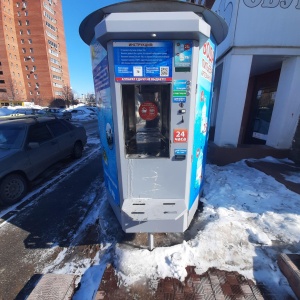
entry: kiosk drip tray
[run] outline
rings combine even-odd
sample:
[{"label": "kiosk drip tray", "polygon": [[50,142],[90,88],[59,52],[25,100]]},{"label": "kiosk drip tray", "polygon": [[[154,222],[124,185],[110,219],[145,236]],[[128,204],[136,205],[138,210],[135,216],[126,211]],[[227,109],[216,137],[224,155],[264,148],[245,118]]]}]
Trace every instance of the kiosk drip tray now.
[{"label": "kiosk drip tray", "polygon": [[185,203],[182,199],[145,199],[137,198],[139,199],[132,198],[130,199],[125,199],[123,204],[122,209],[133,221],[143,221],[166,220],[176,220],[180,218],[187,210]]}]

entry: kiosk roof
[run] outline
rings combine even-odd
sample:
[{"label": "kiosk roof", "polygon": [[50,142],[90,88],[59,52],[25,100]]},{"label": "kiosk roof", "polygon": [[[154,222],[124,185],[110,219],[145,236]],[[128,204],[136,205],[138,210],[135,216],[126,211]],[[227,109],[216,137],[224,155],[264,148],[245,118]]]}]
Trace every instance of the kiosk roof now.
[{"label": "kiosk roof", "polygon": [[153,0],[151,1],[127,1],[107,6],[95,11],[86,17],[79,26],[79,33],[82,39],[86,44],[90,45],[91,42],[95,35],[94,29],[96,25],[102,21],[106,15],[113,13],[142,12],[171,12],[190,11],[202,16],[205,21],[211,26],[211,31],[218,45],[224,40],[228,31],[228,26],[225,21],[220,16],[203,6],[197,5],[192,3],[176,1],[169,1]]}]

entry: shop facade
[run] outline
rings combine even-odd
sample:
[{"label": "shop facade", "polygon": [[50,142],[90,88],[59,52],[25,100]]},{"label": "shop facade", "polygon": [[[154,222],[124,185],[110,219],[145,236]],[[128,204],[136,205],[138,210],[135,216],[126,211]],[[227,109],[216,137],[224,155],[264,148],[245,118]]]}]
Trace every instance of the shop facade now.
[{"label": "shop facade", "polygon": [[[289,150],[291,150],[298,123],[300,111],[300,0],[217,0],[211,9],[224,18],[229,26],[229,32],[225,40],[218,46],[213,103],[211,115],[211,123],[210,138],[212,146],[212,154],[219,149],[235,149],[231,152],[244,149],[244,157],[261,157],[274,154],[286,156]],[[243,154],[239,156],[233,155],[237,158],[242,158]]]}]

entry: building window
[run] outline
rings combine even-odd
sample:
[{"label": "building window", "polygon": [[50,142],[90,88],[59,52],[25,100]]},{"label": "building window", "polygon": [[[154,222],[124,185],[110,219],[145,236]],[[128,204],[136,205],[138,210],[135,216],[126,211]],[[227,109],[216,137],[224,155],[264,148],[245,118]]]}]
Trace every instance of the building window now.
[{"label": "building window", "polygon": [[48,5],[44,2],[43,4],[45,8],[46,9],[51,13],[54,15],[55,13],[53,9]]},{"label": "building window", "polygon": [[54,82],[53,85],[54,87],[59,88],[63,88],[63,86],[64,85],[60,84]]},{"label": "building window", "polygon": [[57,60],[53,58],[50,58],[50,60],[52,63],[60,66],[60,62]]},{"label": "building window", "polygon": [[46,34],[51,38],[54,40],[57,40],[57,36],[48,31],[46,31]]},{"label": "building window", "polygon": [[20,3],[18,1],[16,4],[16,7],[20,7]]},{"label": "building window", "polygon": [[28,74],[26,76],[28,80],[30,77],[30,75]]},{"label": "building window", "polygon": [[24,39],[21,39],[21,44],[24,44]]},{"label": "building window", "polygon": [[34,62],[35,61],[34,57],[31,57],[31,61]]},{"label": "building window", "polygon": [[49,49],[49,53],[53,55],[54,56],[58,57],[59,56],[58,52],[55,51],[51,49]]},{"label": "building window", "polygon": [[34,79],[37,79],[38,77],[38,75],[36,74],[34,74]]},{"label": "building window", "polygon": [[29,20],[26,20],[26,23],[25,23],[27,27],[29,24]]},{"label": "building window", "polygon": [[60,69],[53,66],[51,66],[51,70],[58,73],[61,73],[61,70]]},{"label": "building window", "polygon": [[25,67],[26,70],[29,70],[29,68],[27,64]]},{"label": "building window", "polygon": [[20,26],[22,26],[22,21],[20,19],[18,22],[19,27]]},{"label": "building window", "polygon": [[31,33],[31,32],[28,28],[27,33],[29,36]]},{"label": "building window", "polygon": [[17,13],[18,18],[19,17],[21,16],[21,12],[19,10]]},{"label": "building window", "polygon": [[22,48],[22,53],[26,53],[26,49],[24,48]]},{"label": "building window", "polygon": [[20,30],[20,35],[23,35],[23,30]]},{"label": "building window", "polygon": [[24,14],[26,16],[28,16],[28,11],[25,11]]},{"label": "building window", "polygon": [[60,81],[63,79],[61,77],[56,75],[52,75],[53,79]]},{"label": "building window", "polygon": [[57,44],[50,40],[48,40],[48,44],[52,47],[56,48],[59,46]]},{"label": "building window", "polygon": [[28,39],[28,43],[31,44],[32,44],[32,39]]},{"label": "building window", "polygon": [[33,53],[34,52],[33,48],[30,48],[30,53]]},{"label": "building window", "polygon": [[31,83],[29,81],[28,83],[28,87],[31,87]]},{"label": "building window", "polygon": [[49,19],[49,20],[55,24],[56,24],[56,20],[50,15],[46,12],[44,10],[44,16]]},{"label": "building window", "polygon": [[56,31],[56,27],[51,24],[50,23],[46,21],[46,26],[50,28],[51,30]]}]

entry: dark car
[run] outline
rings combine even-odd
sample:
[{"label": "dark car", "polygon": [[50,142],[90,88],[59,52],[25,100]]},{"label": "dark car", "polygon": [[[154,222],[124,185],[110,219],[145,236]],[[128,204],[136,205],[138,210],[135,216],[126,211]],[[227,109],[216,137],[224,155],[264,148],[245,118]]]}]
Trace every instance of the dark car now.
[{"label": "dark car", "polygon": [[0,203],[7,205],[15,203],[25,196],[28,191],[29,183],[36,178],[49,167],[59,161],[69,156],[79,159],[82,155],[84,147],[87,141],[86,130],[81,126],[76,126],[65,120],[52,117],[43,117],[25,116],[23,117],[15,117],[0,119]]},{"label": "dark car", "polygon": [[44,108],[46,109],[41,109],[38,113],[42,115],[52,116],[56,116],[55,117],[67,120],[71,120],[72,118],[72,113],[67,110],[59,108]]}]

